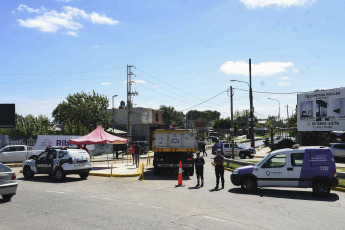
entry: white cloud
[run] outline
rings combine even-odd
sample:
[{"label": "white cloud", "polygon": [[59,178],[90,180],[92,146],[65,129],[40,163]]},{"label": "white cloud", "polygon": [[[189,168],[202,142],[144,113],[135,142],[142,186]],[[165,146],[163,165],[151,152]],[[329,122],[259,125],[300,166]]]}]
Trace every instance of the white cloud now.
[{"label": "white cloud", "polygon": [[96,44],[92,47],[95,48],[99,48],[99,45]]},{"label": "white cloud", "polygon": [[78,36],[79,36],[76,32],[72,31],[69,31],[65,32],[65,34],[77,37]]},{"label": "white cloud", "polygon": [[[257,64],[253,64],[251,65],[252,75],[255,76],[268,76],[283,72],[286,72],[288,68],[293,67],[293,63],[291,62],[264,62],[262,63]],[[249,74],[249,65],[247,62],[243,61],[229,61],[225,63],[220,67],[220,71],[221,71],[227,74],[235,74],[248,76]]]},{"label": "white cloud", "polygon": [[240,0],[240,2],[244,3],[247,8],[252,8],[250,9],[258,8],[262,8],[275,5],[275,6],[282,7],[302,6],[304,6],[310,4],[312,4],[317,1],[315,0]]},{"label": "white cloud", "polygon": [[97,13],[93,12],[89,14],[79,8],[67,6],[62,7],[61,13],[55,10],[48,11],[42,6],[42,10],[29,8],[20,5],[17,10],[30,9],[41,14],[33,18],[22,19],[18,19],[19,25],[24,27],[37,29],[43,32],[50,32],[54,33],[60,30],[67,30],[64,34],[75,36],[77,36],[77,31],[83,27],[82,22],[86,20],[91,22],[94,24],[100,24],[115,25],[119,23],[119,21],[113,19]]},{"label": "white cloud", "polygon": [[[19,11],[27,11],[29,13],[39,13],[42,11],[39,9],[35,9],[31,8],[26,5],[22,4],[20,4],[17,9]],[[43,7],[42,9],[44,9]]]},{"label": "white cloud", "polygon": [[286,80],[290,78],[288,77],[282,77],[279,79],[284,80]]},{"label": "white cloud", "polygon": [[290,83],[288,82],[280,82],[279,81],[278,86],[285,87],[290,86]]},{"label": "white cloud", "polygon": [[102,87],[103,86],[108,86],[112,84],[109,82],[101,82]]}]

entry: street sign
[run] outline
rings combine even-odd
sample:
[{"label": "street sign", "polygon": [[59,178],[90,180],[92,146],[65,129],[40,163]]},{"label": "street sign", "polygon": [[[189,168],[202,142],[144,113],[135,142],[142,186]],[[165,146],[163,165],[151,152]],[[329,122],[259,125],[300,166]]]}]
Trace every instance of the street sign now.
[{"label": "street sign", "polygon": [[230,131],[233,132],[234,130],[234,128],[230,128]]}]

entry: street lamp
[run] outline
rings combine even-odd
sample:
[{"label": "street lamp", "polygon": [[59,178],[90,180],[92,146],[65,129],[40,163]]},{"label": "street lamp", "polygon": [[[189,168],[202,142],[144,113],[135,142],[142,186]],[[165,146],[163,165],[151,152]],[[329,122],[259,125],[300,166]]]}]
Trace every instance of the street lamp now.
[{"label": "street lamp", "polygon": [[250,128],[251,132],[250,130],[251,147],[255,148],[254,131],[254,125],[253,108],[253,99],[251,83],[251,76],[250,79],[250,83],[246,82],[247,81],[233,80],[229,80],[232,82],[237,82],[246,83],[248,85],[249,89],[250,108],[250,119],[251,123]]},{"label": "street lamp", "polygon": [[113,97],[112,95],[112,128],[113,130],[112,130],[114,134],[114,96],[115,97],[119,96],[118,95],[114,95]]},{"label": "street lamp", "polygon": [[279,109],[278,120],[278,124],[279,126],[280,116],[280,101],[278,99],[270,98],[266,98],[268,99],[277,101],[279,104]]}]

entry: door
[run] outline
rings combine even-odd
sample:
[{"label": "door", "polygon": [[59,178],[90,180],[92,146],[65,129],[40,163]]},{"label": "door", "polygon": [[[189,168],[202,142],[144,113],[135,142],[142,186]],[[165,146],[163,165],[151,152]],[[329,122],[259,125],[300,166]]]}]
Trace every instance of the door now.
[{"label": "door", "polygon": [[15,160],[15,162],[22,162],[26,160],[27,151],[26,151],[24,146],[16,146],[16,151],[14,156]]},{"label": "door", "polygon": [[37,157],[36,164],[36,166],[38,173],[45,173],[49,174],[53,172],[53,159],[57,158],[56,157],[56,152],[55,150],[53,151],[46,151],[41,154]]},{"label": "door", "polygon": [[[304,152],[300,153],[291,153],[290,156],[290,160],[291,166],[292,167],[288,168],[290,175],[290,186],[295,187],[300,187],[299,185],[300,183],[302,166],[304,157]],[[304,183],[306,182],[301,182]]]},{"label": "door", "polygon": [[264,162],[263,163],[259,169],[258,178],[258,185],[259,187],[263,187],[272,186],[272,187],[281,186],[283,187],[290,186],[289,179],[290,178],[287,163],[287,154],[281,153],[279,154],[275,154]]}]

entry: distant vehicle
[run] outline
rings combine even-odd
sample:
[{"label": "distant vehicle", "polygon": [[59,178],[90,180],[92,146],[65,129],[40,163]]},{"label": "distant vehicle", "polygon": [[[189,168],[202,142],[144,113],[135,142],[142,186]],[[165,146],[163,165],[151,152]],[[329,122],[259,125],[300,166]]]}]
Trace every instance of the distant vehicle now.
[{"label": "distant vehicle", "polygon": [[[255,148],[249,147],[247,147],[243,144],[239,142],[234,142],[234,152],[235,156],[239,156],[241,159],[245,159],[246,157],[253,158],[256,153],[256,152]],[[212,146],[212,154],[215,155],[216,155],[216,153],[217,149],[221,149],[222,155],[224,155],[226,157],[231,157],[232,155],[232,147],[231,143],[217,143]]]},{"label": "distant vehicle", "polygon": [[330,143],[329,146],[331,150],[333,153],[334,157],[345,158],[345,143]]},{"label": "distant vehicle", "polygon": [[289,187],[312,188],[315,195],[322,197],[327,196],[330,192],[330,187],[335,187],[338,185],[338,181],[335,163],[333,155],[330,149],[326,147],[308,147],[300,148],[296,146],[293,148],[277,150],[269,154],[254,166],[247,166],[238,168],[234,170],[231,176],[231,182],[237,186],[241,185],[241,189],[245,192],[252,192],[258,187]]},{"label": "distant vehicle", "polygon": [[20,145],[9,145],[0,150],[0,162],[4,163],[21,162],[22,162],[28,159],[32,159],[35,155],[36,156],[42,152],[44,151],[40,150],[36,150],[33,146]]},{"label": "distant vehicle", "polygon": [[218,143],[219,142],[219,138],[215,136],[210,136],[208,137],[212,139],[212,142],[214,142]]},{"label": "distant vehicle", "polygon": [[154,139],[152,148],[154,152],[154,158],[153,162],[154,170],[154,174],[159,174],[166,171],[170,170],[177,171],[179,167],[179,163],[182,162],[183,173],[193,177],[194,171],[194,162],[193,153],[198,152],[197,145],[197,134],[188,130],[160,130],[156,129],[154,133]]},{"label": "distant vehicle", "polygon": [[[289,148],[293,147],[293,146],[295,143],[295,141],[289,138],[286,138],[282,139],[274,139],[274,150],[285,148]],[[269,142],[269,147],[271,147],[270,140]]]},{"label": "distant vehicle", "polygon": [[71,174],[78,174],[82,179],[86,179],[89,175],[92,168],[92,164],[90,161],[90,157],[88,153],[82,149],[72,149],[65,147],[49,147],[42,153],[33,159],[25,161],[23,167],[23,174],[26,179],[30,179],[34,177],[35,174],[48,174],[52,177],[56,177],[56,180],[61,181],[65,179],[66,175]]},{"label": "distant vehicle", "polygon": [[12,169],[5,165],[0,163],[0,194],[4,200],[9,200],[15,195],[17,190],[18,184],[16,181],[16,175],[14,171]]},{"label": "distant vehicle", "polygon": [[149,142],[147,141],[137,141],[139,144],[141,148],[142,152],[142,154],[147,154],[149,151]]}]

